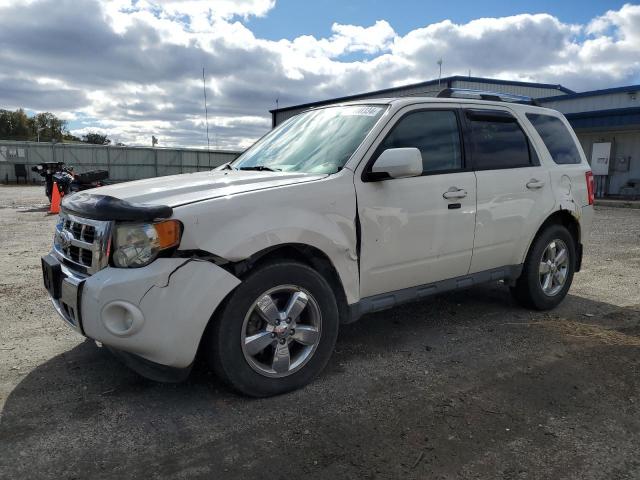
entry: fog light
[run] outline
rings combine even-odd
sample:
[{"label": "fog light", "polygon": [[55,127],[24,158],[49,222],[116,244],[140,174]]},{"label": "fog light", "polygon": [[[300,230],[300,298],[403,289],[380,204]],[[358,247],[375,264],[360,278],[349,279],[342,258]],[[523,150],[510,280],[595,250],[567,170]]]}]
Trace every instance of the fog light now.
[{"label": "fog light", "polygon": [[144,316],[140,309],[134,305],[123,301],[113,301],[106,305],[102,310],[101,316],[104,327],[113,335],[121,337],[132,335],[140,330],[144,322]]}]

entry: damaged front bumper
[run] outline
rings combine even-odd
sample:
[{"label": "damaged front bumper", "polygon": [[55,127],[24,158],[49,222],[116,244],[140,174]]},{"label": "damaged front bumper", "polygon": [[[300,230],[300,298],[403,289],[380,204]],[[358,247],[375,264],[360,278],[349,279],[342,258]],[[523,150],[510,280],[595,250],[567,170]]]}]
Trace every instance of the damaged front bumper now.
[{"label": "damaged front bumper", "polygon": [[210,262],[192,258],[160,258],[146,267],[126,269],[107,267],[90,276],[80,276],[62,265],[62,278],[58,298],[52,295],[52,301],[58,313],[74,330],[119,352],[125,363],[145,376],[158,379],[156,375],[151,374],[155,367],[168,367],[177,374],[177,370],[189,368],[193,362],[203,333],[213,313],[225,297],[239,284],[240,280],[220,267]]}]

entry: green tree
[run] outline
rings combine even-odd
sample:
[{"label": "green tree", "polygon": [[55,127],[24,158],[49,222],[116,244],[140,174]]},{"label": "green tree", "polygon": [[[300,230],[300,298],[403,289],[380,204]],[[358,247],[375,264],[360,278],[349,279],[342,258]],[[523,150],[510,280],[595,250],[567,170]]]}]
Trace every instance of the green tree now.
[{"label": "green tree", "polygon": [[40,133],[40,141],[52,141],[50,140],[62,141],[63,135],[66,130],[66,121],[57,118],[54,114],[47,112],[39,113],[32,117],[35,128],[36,138],[39,129]]},{"label": "green tree", "polygon": [[0,108],[0,139],[8,139],[11,135],[13,130],[12,127],[12,112]]},{"label": "green tree", "polygon": [[26,114],[22,109],[14,111],[0,110],[0,139],[28,140],[31,134],[31,129],[30,120]]},{"label": "green tree", "polygon": [[78,142],[76,143],[82,142],[81,138],[78,137],[74,135],[67,131],[63,134],[62,140],[63,139],[64,142]]},{"label": "green tree", "polygon": [[83,136],[83,141],[90,144],[105,145],[109,145],[112,141],[106,137],[108,136],[95,132],[89,132]]},{"label": "green tree", "polygon": [[31,134],[31,130],[30,125],[29,118],[23,109],[17,109],[13,114],[13,123],[14,135],[20,139],[28,139]]},{"label": "green tree", "polygon": [[0,139],[11,140],[29,140],[52,141],[52,140],[61,141],[70,135],[67,129],[67,123],[50,112],[45,112],[39,113],[31,117],[28,116],[22,108],[15,111],[0,110]]}]

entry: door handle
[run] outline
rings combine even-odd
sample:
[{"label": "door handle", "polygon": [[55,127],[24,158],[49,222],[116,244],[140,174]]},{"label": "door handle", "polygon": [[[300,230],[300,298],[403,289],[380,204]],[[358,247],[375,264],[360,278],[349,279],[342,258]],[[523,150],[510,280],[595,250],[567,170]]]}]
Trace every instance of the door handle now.
[{"label": "door handle", "polygon": [[459,199],[464,198],[467,196],[467,192],[464,190],[457,187],[450,187],[448,191],[443,194],[443,198],[448,199]]},{"label": "door handle", "polygon": [[545,183],[544,181],[540,181],[536,179],[531,179],[528,183],[527,181],[526,187],[529,189],[539,189],[543,187],[544,187]]}]

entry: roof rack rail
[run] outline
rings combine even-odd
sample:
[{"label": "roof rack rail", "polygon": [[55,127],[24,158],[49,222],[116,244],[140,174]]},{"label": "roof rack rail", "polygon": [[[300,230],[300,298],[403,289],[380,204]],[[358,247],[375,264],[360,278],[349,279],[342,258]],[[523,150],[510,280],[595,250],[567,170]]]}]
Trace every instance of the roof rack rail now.
[{"label": "roof rack rail", "polygon": [[534,98],[526,96],[496,92],[491,92],[471,89],[451,88],[446,88],[437,93],[437,98],[460,98],[484,100],[507,102],[534,105],[538,105]]}]

